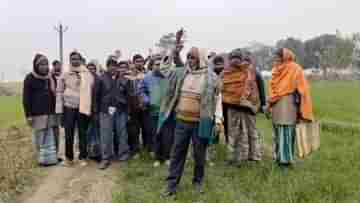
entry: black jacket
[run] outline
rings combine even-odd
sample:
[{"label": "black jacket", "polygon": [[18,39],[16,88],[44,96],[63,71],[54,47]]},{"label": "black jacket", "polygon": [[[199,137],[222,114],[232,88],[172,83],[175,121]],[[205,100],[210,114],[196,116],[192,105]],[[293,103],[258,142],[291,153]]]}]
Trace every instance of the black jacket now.
[{"label": "black jacket", "polygon": [[23,88],[23,106],[26,118],[30,117],[42,115],[49,115],[55,113],[55,93],[51,89],[51,84],[50,79],[43,79],[35,78],[31,72],[26,77],[24,81]]},{"label": "black jacket", "polygon": [[96,96],[98,111],[104,113],[108,113],[109,106],[110,107],[116,107],[118,110],[123,111],[128,111],[129,84],[129,80],[119,77],[121,78],[112,79],[110,73],[106,73],[100,77],[99,80],[96,90],[97,92]]},{"label": "black jacket", "polygon": [[256,82],[258,87],[260,100],[261,106],[265,106],[266,104],[266,98],[265,87],[265,83],[263,78],[261,74],[261,72],[257,71],[256,72]]},{"label": "black jacket", "polygon": [[92,94],[91,101],[91,115],[97,115],[99,111],[98,100],[98,99],[97,95],[99,91],[98,90],[100,86],[100,76],[96,75],[98,74],[92,74],[94,78],[94,83],[92,89],[92,91],[91,96]]}]

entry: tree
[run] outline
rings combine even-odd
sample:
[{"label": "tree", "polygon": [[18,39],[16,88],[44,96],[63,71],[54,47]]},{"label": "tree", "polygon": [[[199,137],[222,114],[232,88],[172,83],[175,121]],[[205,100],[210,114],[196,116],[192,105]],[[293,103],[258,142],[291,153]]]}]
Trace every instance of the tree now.
[{"label": "tree", "polygon": [[305,58],[306,54],[305,50],[305,46],[303,42],[301,40],[290,37],[284,40],[281,40],[276,43],[276,48],[287,48],[293,51],[296,56],[296,62],[304,66],[305,64]]},{"label": "tree", "polygon": [[310,67],[314,67],[319,68],[320,66],[320,54],[328,47],[334,47],[336,43],[337,39],[336,35],[330,34],[326,34],[319,36],[309,40],[305,42],[305,49],[306,53],[305,66]]},{"label": "tree", "polygon": [[245,49],[253,53],[255,65],[259,68],[263,70],[271,70],[272,66],[271,68],[273,57],[273,53],[275,52],[275,48],[271,46],[266,45],[258,42],[252,42],[249,46],[245,48]]},{"label": "tree", "polygon": [[354,45],[353,53],[352,54],[352,67],[356,68],[360,70],[360,33],[354,33],[351,38],[352,41]]},{"label": "tree", "polygon": [[311,58],[311,62],[314,67],[318,67],[322,69],[325,79],[328,77],[328,69],[339,69],[346,68],[352,64],[354,58],[354,54],[355,46],[353,38],[349,38],[343,37],[338,30],[336,35],[323,35],[314,39],[310,40],[306,43],[307,54],[307,58]]}]

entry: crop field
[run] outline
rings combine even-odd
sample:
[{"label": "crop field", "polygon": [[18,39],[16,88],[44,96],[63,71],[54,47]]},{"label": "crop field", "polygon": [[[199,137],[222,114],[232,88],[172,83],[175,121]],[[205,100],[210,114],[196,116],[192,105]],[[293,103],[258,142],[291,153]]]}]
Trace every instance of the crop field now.
[{"label": "crop field", "polygon": [[[360,135],[360,103],[360,93],[360,82],[343,82],[328,81],[312,83],[312,92],[315,112],[318,120],[324,121],[321,136],[321,149],[304,160],[298,160],[295,166],[290,169],[283,169],[274,164],[271,153],[272,141],[272,134],[271,123],[261,115],[258,118],[258,129],[264,138],[265,154],[263,162],[259,163],[247,163],[241,168],[228,167],[225,161],[226,147],[220,143],[216,148],[215,166],[206,168],[205,195],[200,195],[193,192],[191,181],[193,163],[188,160],[186,170],[180,185],[179,192],[174,202],[260,202],[278,203],[285,202],[358,202],[360,198],[360,175],[359,171],[360,165],[360,143],[358,139]],[[115,196],[115,202],[173,202],[173,199],[161,199],[160,194],[165,189],[166,183],[167,168],[163,166],[157,169],[152,168],[152,163],[146,154],[141,160],[132,161],[119,170],[119,189]]]},{"label": "crop field", "polygon": [[[217,202],[272,202],[276,203],[283,202],[358,202],[360,198],[360,144],[358,140],[360,135],[360,81],[349,82],[335,81],[324,81],[312,83],[312,93],[316,118],[322,122],[321,145],[320,150],[312,154],[304,160],[297,160],[296,165],[289,169],[280,168],[272,161],[272,134],[271,123],[262,115],[258,115],[258,129],[261,133],[264,142],[264,160],[259,163],[248,162],[239,168],[230,167],[226,165],[225,160],[226,149],[224,145],[220,144],[216,146],[215,166],[206,166],[205,194],[199,195],[193,191],[191,183],[193,162],[188,160],[185,173],[181,182],[176,199],[163,199],[159,196],[166,186],[165,180],[167,173],[167,169],[164,165],[156,169],[152,167],[152,161],[148,154],[142,154],[140,159],[131,161],[121,166],[118,171],[117,185],[114,195],[114,202],[155,202],[204,202],[208,203]],[[34,167],[33,162],[25,161],[31,159],[31,131],[24,127],[24,121],[20,95],[0,97],[0,127],[1,131],[0,142],[5,144],[1,145],[0,156],[0,193],[5,194],[10,191],[17,191],[22,185],[27,183],[28,170]],[[9,137],[8,128],[20,125],[20,134],[15,137]],[[26,147],[14,153],[9,153],[9,149],[19,148],[19,144]],[[20,167],[16,171],[12,167]],[[15,164],[11,163],[15,159]]]}]

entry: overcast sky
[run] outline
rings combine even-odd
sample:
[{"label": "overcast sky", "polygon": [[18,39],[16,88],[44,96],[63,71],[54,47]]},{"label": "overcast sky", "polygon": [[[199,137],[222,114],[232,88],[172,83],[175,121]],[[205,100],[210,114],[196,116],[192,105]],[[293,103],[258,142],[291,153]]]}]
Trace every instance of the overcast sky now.
[{"label": "overcast sky", "polygon": [[338,29],[344,33],[358,32],[357,21],[360,17],[360,0],[303,0],[299,1],[289,0],[254,0],[250,1],[230,0],[141,0],[0,0],[0,48],[1,58],[0,62],[1,72],[5,72],[6,78],[10,80],[21,79],[23,70],[31,70],[31,64],[34,54],[38,52],[46,54],[52,60],[58,57],[58,47],[57,34],[54,30],[54,26],[61,21],[70,28],[65,35],[65,57],[73,49],[78,49],[89,59],[95,58],[103,62],[106,56],[116,49],[121,49],[125,57],[138,52],[146,54],[148,49],[153,47],[162,34],[176,31],[180,27],[184,27],[188,32],[189,39],[188,46],[197,46],[217,51],[226,51],[243,46],[252,41],[257,41],[272,45],[278,40],[291,36],[303,39],[307,39],[325,33],[334,33]]}]

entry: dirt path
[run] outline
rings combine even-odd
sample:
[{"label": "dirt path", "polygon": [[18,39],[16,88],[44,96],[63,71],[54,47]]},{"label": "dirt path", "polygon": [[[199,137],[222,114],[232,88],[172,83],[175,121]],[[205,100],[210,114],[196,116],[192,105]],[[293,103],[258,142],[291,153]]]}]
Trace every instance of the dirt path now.
[{"label": "dirt path", "polygon": [[25,193],[21,199],[20,203],[111,203],[112,199],[112,193],[114,189],[116,179],[120,166],[118,163],[113,164],[110,168],[105,171],[101,171],[97,169],[97,164],[94,162],[89,162],[89,166],[82,167],[76,164],[72,167],[68,167],[58,166],[46,168],[48,174],[32,192]]}]

